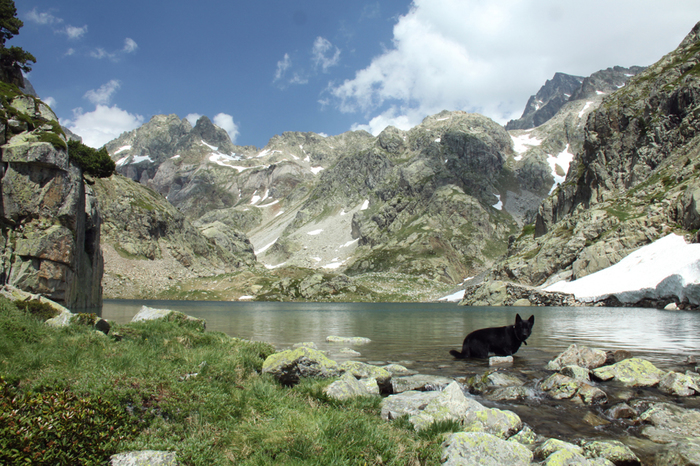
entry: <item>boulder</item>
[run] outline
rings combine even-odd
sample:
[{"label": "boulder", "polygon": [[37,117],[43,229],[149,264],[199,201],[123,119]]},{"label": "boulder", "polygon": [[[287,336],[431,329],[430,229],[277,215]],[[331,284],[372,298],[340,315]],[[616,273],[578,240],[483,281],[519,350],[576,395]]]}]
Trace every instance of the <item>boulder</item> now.
[{"label": "boulder", "polygon": [[593,349],[583,346],[579,346],[572,344],[564,352],[560,354],[553,360],[548,363],[547,370],[560,371],[563,367],[572,365],[579,366],[584,368],[591,369],[602,366],[606,360],[606,353],[601,350]]},{"label": "boulder", "polygon": [[144,305],[132,319],[131,322],[138,322],[163,319],[172,322],[176,321],[179,322],[185,322],[194,324],[204,330],[206,327],[206,322],[202,319],[189,316],[181,312],[167,309],[161,309],[151,308]]},{"label": "boulder", "polygon": [[272,354],[264,361],[262,371],[264,373],[268,373],[272,375],[285,385],[292,385],[297,384],[302,377],[307,377],[328,378],[340,376],[340,370],[337,363],[329,359],[320,351],[305,347],[300,347],[292,350],[288,350]]},{"label": "boulder", "polygon": [[534,449],[534,455],[535,459],[542,460],[559,451],[571,451],[579,455],[583,456],[583,449],[579,446],[557,439],[549,439]]},{"label": "boulder", "polygon": [[436,421],[450,420],[463,422],[467,414],[473,411],[480,411],[486,408],[475,400],[464,395],[461,387],[458,383],[453,381],[448,386],[419,410],[419,412],[410,416],[409,420],[417,431],[419,431],[429,426]]},{"label": "boulder", "polygon": [[454,380],[446,377],[418,374],[414,375],[401,377],[394,377],[391,379],[392,391],[394,393],[399,393],[413,390],[424,391],[441,390],[454,381]]},{"label": "boulder", "polygon": [[627,403],[619,403],[606,410],[605,413],[606,416],[612,419],[633,419],[637,417],[637,412],[631,407]]},{"label": "boulder", "polygon": [[600,389],[582,380],[566,376],[560,373],[555,373],[543,381],[540,386],[543,391],[548,392],[549,396],[555,399],[569,399],[575,396],[585,404],[601,404],[607,402],[607,395]]},{"label": "boulder", "polygon": [[652,403],[640,416],[640,420],[649,425],[642,429],[642,434],[657,443],[668,443],[692,437],[698,437],[698,432],[700,432],[700,411],[685,408],[669,403]]},{"label": "boulder", "polygon": [[110,466],[176,466],[179,464],[176,453],[163,451],[145,450],[147,451],[139,451],[129,452],[112,455],[110,458]]},{"label": "boulder", "polygon": [[409,369],[404,366],[397,364],[388,364],[382,367],[386,370],[393,376],[408,376],[417,374],[417,371]]},{"label": "boulder", "polygon": [[675,396],[690,396],[700,394],[700,384],[689,375],[680,373],[674,371],[670,371],[659,381],[659,389],[664,393]]},{"label": "boulder", "polygon": [[638,457],[633,453],[631,449],[621,442],[616,440],[607,440],[603,441],[597,441],[587,442],[583,444],[583,453],[588,459],[601,458],[606,459],[617,466],[639,466],[641,463]]},{"label": "boulder", "polygon": [[590,381],[589,370],[575,365],[568,365],[561,369],[561,374],[565,375],[574,379],[586,381]]},{"label": "boulder", "polygon": [[356,361],[346,361],[340,365],[339,370],[342,372],[348,373],[359,379],[374,379],[379,388],[382,393],[391,393],[392,389],[391,379],[392,379],[391,373],[384,369],[379,367]]},{"label": "boulder", "polygon": [[339,400],[344,400],[357,397],[370,396],[371,394],[366,384],[356,378],[351,373],[346,372],[340,379],[334,382],[325,388],[324,392],[328,397]]},{"label": "boulder", "polygon": [[609,366],[605,366],[593,369],[592,374],[597,378],[601,380],[609,380],[613,379],[627,386],[636,387],[654,386],[658,384],[665,375],[665,373],[657,368],[650,362],[646,360],[638,358],[629,358]]},{"label": "boulder", "polygon": [[497,356],[493,356],[489,358],[489,366],[499,365],[503,365],[512,364],[513,362],[513,356],[507,356],[503,357]]},{"label": "boulder", "polygon": [[525,466],[530,464],[532,457],[531,451],[526,447],[516,442],[508,442],[488,433],[478,432],[459,432],[449,436],[443,445],[442,464],[446,466],[458,466],[468,464],[487,466],[501,466],[505,464],[512,466]]},{"label": "boulder", "polygon": [[440,391],[406,391],[401,393],[388,396],[382,402],[381,417],[386,420],[392,420],[405,415],[414,415],[419,413],[431,401],[435,398],[440,395]]},{"label": "boulder", "polygon": [[696,437],[676,441],[670,444],[657,453],[655,459],[655,464],[661,466],[696,466],[700,464],[700,438]]}]

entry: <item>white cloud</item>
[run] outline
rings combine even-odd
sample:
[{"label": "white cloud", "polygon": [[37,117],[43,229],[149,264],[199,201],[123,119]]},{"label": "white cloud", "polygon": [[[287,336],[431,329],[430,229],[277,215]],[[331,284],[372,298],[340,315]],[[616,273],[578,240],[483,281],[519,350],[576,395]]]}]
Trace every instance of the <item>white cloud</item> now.
[{"label": "white cloud", "polygon": [[327,72],[330,67],[337,65],[340,59],[340,51],[337,47],[333,46],[331,42],[324,38],[319,36],[314,42],[312,49],[312,60],[316,69],[320,66],[323,72]]},{"label": "white cloud", "polygon": [[229,135],[229,136],[234,144],[239,133],[238,126],[234,122],[232,116],[224,113],[220,113],[215,115],[213,119],[213,123],[218,126],[225,130]]},{"label": "white cloud", "polygon": [[125,53],[131,53],[137,50],[138,46],[136,42],[132,39],[130,38],[126,38],[124,48],[121,50]]},{"label": "white cloud", "polygon": [[84,97],[88,99],[92,103],[96,105],[104,105],[109,103],[113,94],[118,90],[121,85],[119,81],[113,79],[96,90],[91,90],[87,91]]},{"label": "white cloud", "polygon": [[36,11],[36,7],[30,11],[24,18],[30,21],[41,25],[61,23],[63,20],[52,15],[49,11],[40,13]]},{"label": "white cloud", "polygon": [[197,120],[202,117],[202,115],[197,113],[190,113],[184,118],[188,120],[193,127],[196,125]]},{"label": "white cloud", "polygon": [[369,122],[365,127],[376,133],[384,123],[402,126],[403,122],[418,123],[424,116],[444,109],[474,111],[487,115],[502,123],[519,116],[528,98],[558,71],[585,76],[609,66],[650,65],[674,48],[690,30],[700,15],[700,3],[695,0],[677,0],[672,6],[653,0],[619,0],[613,3],[603,0],[591,0],[585,3],[554,0],[504,0],[497,2],[450,0],[414,0],[408,13],[398,18],[394,28],[392,46],[372,60],[369,66],[356,72],[354,77],[331,87],[330,92],[342,112],[361,112]]},{"label": "white cloud", "polygon": [[85,113],[81,108],[74,109],[73,119],[60,121],[71,131],[77,134],[83,138],[83,143],[94,148],[99,148],[108,142],[116,138],[123,132],[132,130],[142,125],[144,120],[143,116],[139,115],[131,114],[126,111],[119,108],[115,105],[111,107],[104,105],[98,104],[94,111]]},{"label": "white cloud", "polygon": [[272,81],[274,82],[278,81],[283,78],[286,72],[291,66],[292,63],[289,54],[285,53],[283,60],[277,61],[277,67],[274,80]]},{"label": "white cloud", "polygon": [[68,25],[66,28],[60,31],[67,35],[69,39],[78,39],[87,33],[88,28],[87,25],[79,28],[74,26]]},{"label": "white cloud", "polygon": [[47,97],[41,100],[47,105],[52,108],[52,109],[56,107],[57,102],[56,101],[53,97]]}]

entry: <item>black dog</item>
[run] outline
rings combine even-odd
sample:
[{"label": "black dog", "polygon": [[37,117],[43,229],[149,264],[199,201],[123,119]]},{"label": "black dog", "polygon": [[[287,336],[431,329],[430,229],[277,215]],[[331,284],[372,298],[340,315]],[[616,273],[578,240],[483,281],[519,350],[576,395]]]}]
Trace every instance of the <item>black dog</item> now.
[{"label": "black dog", "polygon": [[515,354],[522,344],[527,344],[526,339],[530,336],[534,322],[534,314],[527,320],[522,320],[518,313],[516,315],[515,324],[503,327],[479,329],[468,334],[464,340],[461,353],[454,350],[450,350],[450,354],[459,359],[463,359],[471,357],[476,358],[487,358],[490,352],[498,356],[509,356]]}]

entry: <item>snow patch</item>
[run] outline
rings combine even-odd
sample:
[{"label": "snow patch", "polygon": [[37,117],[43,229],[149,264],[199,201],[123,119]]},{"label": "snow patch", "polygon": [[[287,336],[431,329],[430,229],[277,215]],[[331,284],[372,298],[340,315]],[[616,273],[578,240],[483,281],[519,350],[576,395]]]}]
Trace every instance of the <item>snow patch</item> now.
[{"label": "snow patch", "polygon": [[365,200],[362,205],[360,209],[361,210],[367,210],[369,207],[369,200]]},{"label": "snow patch", "polygon": [[[557,185],[564,182],[570,165],[575,155],[570,152],[570,145],[567,144],[566,148],[556,156],[549,155],[547,159],[552,171],[552,175],[554,179],[554,184],[550,190],[549,195],[553,192]],[[559,165],[564,170],[564,176],[556,174],[556,166]]]},{"label": "snow patch", "polygon": [[238,300],[241,301],[251,300],[255,298],[254,296],[246,295],[239,297]]},{"label": "snow patch", "polygon": [[148,156],[135,156],[130,163],[131,164],[138,164],[144,162],[149,162],[153,163],[154,161]]},{"label": "snow patch", "polygon": [[325,168],[318,166],[320,167],[311,167],[310,169],[313,174],[316,175],[321,172]]},{"label": "snow patch", "polygon": [[583,109],[579,112],[578,117],[581,118],[582,118],[586,111],[594,102],[590,101],[587,101]]},{"label": "snow patch", "polygon": [[358,242],[359,240],[359,238],[354,240],[349,241],[344,244],[339,247],[342,248],[348,247]]},{"label": "snow patch", "polygon": [[596,90],[596,94],[599,95],[606,95],[606,93],[598,90]]},{"label": "snow patch", "polygon": [[178,154],[173,156],[172,155],[171,159],[177,159],[181,157],[182,156]]},{"label": "snow patch", "polygon": [[587,302],[598,301],[610,296],[615,296],[623,303],[635,303],[645,298],[657,298],[675,296],[681,301],[686,298],[693,304],[700,304],[700,244],[687,244],[683,237],[675,234],[669,235],[641,248],[630,254],[613,266],[571,282],[558,282],[546,288],[545,291],[557,291],[574,294],[576,299]]},{"label": "snow patch", "polygon": [[441,138],[439,137],[435,139],[434,142],[439,143],[441,142]]},{"label": "snow patch", "polygon": [[492,206],[494,208],[498,210],[502,210],[503,204],[501,200],[501,196],[498,194],[493,194],[497,197],[498,201],[497,203]]},{"label": "snow patch", "polygon": [[333,258],[332,261],[335,261],[321,267],[328,269],[336,269],[342,266],[345,262],[345,260],[341,261],[338,261],[338,258]]},{"label": "snow patch", "polygon": [[532,147],[538,146],[544,141],[526,133],[519,136],[515,136],[511,135],[511,139],[513,140],[513,147],[514,151],[518,154],[515,158],[516,162],[522,159],[523,154]]},{"label": "snow patch", "polygon": [[317,229],[319,230],[315,230],[308,232],[306,233],[311,236],[315,236],[321,234],[323,231],[323,229]]},{"label": "snow patch", "polygon": [[257,207],[263,208],[270,207],[274,205],[279,203],[279,200],[275,200],[272,202],[267,204],[261,205],[260,205]]},{"label": "snow patch", "polygon": [[275,238],[272,242],[267,245],[256,251],[254,251],[256,255],[259,254],[261,254],[274,245],[279,238]]},{"label": "snow patch", "polygon": [[116,155],[124,151],[130,150],[133,147],[130,145],[124,145],[126,146],[122,146],[118,149],[111,155]]},{"label": "snow patch", "polygon": [[463,299],[465,290],[460,290],[450,295],[448,295],[438,299],[438,301],[457,302],[461,301]]},{"label": "snow patch", "polygon": [[125,157],[123,157],[120,159],[115,163],[116,167],[120,167],[125,164],[128,160],[129,157],[127,156]]},{"label": "snow patch", "polygon": [[285,262],[280,264],[274,265],[265,264],[265,267],[270,270],[275,269],[283,266],[287,263]]},{"label": "snow patch", "polygon": [[232,165],[229,164],[240,159],[240,157],[227,155],[217,152],[210,155],[209,159],[212,163],[216,163],[218,165],[230,168],[233,168],[240,172],[241,170],[238,168],[245,168]]},{"label": "snow patch", "polygon": [[204,145],[208,147],[212,150],[214,151],[218,151],[218,147],[214,146],[211,145],[202,140],[199,142]]}]

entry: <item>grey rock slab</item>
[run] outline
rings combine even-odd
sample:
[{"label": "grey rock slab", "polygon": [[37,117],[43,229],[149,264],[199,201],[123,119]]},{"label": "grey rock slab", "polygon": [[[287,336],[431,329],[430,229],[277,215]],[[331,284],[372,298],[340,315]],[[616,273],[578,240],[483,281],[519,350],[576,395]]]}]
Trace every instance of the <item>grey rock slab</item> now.
[{"label": "grey rock slab", "polygon": [[339,366],[335,361],[331,360],[319,351],[306,347],[300,347],[292,350],[288,350],[272,354],[263,363],[262,372],[271,374],[284,384],[291,385],[298,383],[302,377],[309,377],[326,378],[337,377],[340,373]]},{"label": "grey rock slab", "polygon": [[640,416],[640,420],[651,425],[642,428],[642,434],[655,442],[662,443],[669,443],[680,438],[685,438],[698,437],[700,430],[700,411],[692,409],[687,409],[671,403],[653,403]]},{"label": "grey rock slab", "polygon": [[443,445],[442,461],[444,466],[478,465],[483,466],[522,466],[529,465],[532,459],[532,452],[526,447],[516,442],[508,442],[488,433],[478,432],[459,432],[449,436]]},{"label": "grey rock slab", "polygon": [[177,453],[164,451],[146,450],[144,451],[139,451],[129,452],[112,455],[110,458],[110,466],[178,466]]},{"label": "grey rock slab", "polygon": [[372,341],[368,338],[362,337],[353,337],[331,336],[327,336],[326,341],[328,342],[335,343],[356,344],[360,345],[369,343]]},{"label": "grey rock slab", "polygon": [[592,374],[597,378],[603,380],[609,380],[613,379],[627,386],[634,387],[656,386],[667,373],[657,368],[650,362],[646,360],[638,358],[629,358],[609,366],[605,366],[593,369]]},{"label": "grey rock slab", "polygon": [[395,419],[404,415],[413,415],[417,414],[428,405],[429,402],[441,394],[439,391],[408,391],[388,396],[382,402],[381,417],[386,420],[390,420]]},{"label": "grey rock slab", "polygon": [[331,398],[339,400],[344,400],[357,397],[370,396],[371,394],[366,384],[356,378],[351,373],[346,372],[340,379],[334,382],[324,389],[324,393]]},{"label": "grey rock slab", "polygon": [[664,393],[675,396],[690,396],[700,394],[700,383],[689,375],[671,371],[662,378],[659,383],[659,389]]},{"label": "grey rock slab", "polygon": [[413,390],[426,391],[439,390],[443,389],[455,380],[446,377],[418,374],[415,375],[400,377],[393,377],[391,381],[393,393],[399,393]]},{"label": "grey rock slab", "polygon": [[557,371],[567,366],[573,365],[590,369],[602,366],[606,361],[607,356],[604,351],[574,344],[572,344],[565,351],[560,354],[553,360],[548,363],[547,369]]}]

